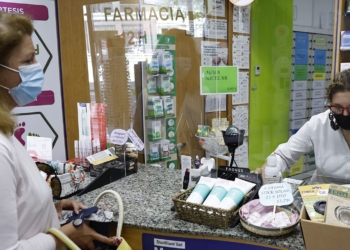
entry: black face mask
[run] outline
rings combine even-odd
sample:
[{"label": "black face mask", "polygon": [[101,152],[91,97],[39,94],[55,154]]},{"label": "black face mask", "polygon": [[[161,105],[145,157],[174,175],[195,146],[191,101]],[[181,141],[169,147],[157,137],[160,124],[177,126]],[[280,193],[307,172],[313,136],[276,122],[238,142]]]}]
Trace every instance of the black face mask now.
[{"label": "black face mask", "polygon": [[339,126],[345,130],[350,130],[350,115],[346,116],[345,116],[341,114],[333,114],[334,118],[335,118],[336,122]]}]

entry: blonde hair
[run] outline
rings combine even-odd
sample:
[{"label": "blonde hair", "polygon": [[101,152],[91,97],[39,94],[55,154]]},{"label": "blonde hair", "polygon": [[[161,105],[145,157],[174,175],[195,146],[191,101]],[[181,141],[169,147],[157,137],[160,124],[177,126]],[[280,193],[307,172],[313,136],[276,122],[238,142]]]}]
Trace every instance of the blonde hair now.
[{"label": "blonde hair", "polygon": [[[11,14],[4,12],[0,12],[0,64],[6,65],[11,55],[15,48],[21,44],[25,35],[31,36],[34,30],[31,18],[25,15]],[[11,115],[11,109],[8,104],[10,99],[4,93],[4,91],[0,92],[0,132],[7,135],[12,135],[15,127],[15,123]],[[0,85],[2,85],[1,81]]]}]

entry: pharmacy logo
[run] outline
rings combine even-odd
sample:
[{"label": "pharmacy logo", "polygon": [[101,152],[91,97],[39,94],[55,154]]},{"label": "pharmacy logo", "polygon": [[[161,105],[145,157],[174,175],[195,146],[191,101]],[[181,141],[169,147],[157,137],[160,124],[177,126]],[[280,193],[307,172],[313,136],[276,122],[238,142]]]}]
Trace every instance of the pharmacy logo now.
[{"label": "pharmacy logo", "polygon": [[52,138],[53,142],[53,149],[59,137],[55,130],[45,116],[40,112],[32,112],[30,113],[19,113],[15,115],[19,121],[16,125],[15,132],[14,130],[14,135],[21,144],[25,147],[26,141],[26,136],[40,136]]}]

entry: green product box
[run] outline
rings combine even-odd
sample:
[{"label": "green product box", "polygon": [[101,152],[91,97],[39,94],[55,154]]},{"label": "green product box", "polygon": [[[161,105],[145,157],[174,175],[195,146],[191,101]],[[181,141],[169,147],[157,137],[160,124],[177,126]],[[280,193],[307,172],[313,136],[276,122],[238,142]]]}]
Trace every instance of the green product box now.
[{"label": "green product box", "polygon": [[171,96],[162,96],[164,112],[165,117],[166,116],[175,116],[175,102],[173,97]]},{"label": "green product box", "polygon": [[173,56],[171,52],[169,51],[160,51],[160,57],[159,55],[160,61],[159,66],[159,70],[161,74],[166,74],[172,72],[173,72]]},{"label": "green product box", "polygon": [[172,169],[178,169],[178,165],[177,160],[170,160],[172,161],[167,161],[167,168]]},{"label": "green product box", "polygon": [[162,137],[162,124],[161,120],[148,120],[147,123],[147,135],[149,140],[151,141],[160,140]]},{"label": "green product box", "polygon": [[157,82],[157,93],[161,95],[168,94],[171,92],[171,85],[170,76],[168,75],[159,75],[159,80]]},{"label": "green product box", "polygon": [[148,94],[156,94],[157,90],[157,76],[153,75],[147,75],[147,90]]},{"label": "green product box", "polygon": [[157,52],[153,54],[152,55],[151,59],[147,59],[147,67],[146,69],[147,73],[152,74],[158,74],[159,72],[159,53]]},{"label": "green product box", "polygon": [[156,143],[152,142],[150,143],[149,154],[149,160],[152,161],[156,161],[160,160],[159,147],[160,149],[160,143]]},{"label": "green product box", "polygon": [[164,116],[163,107],[163,103],[160,97],[156,96],[149,96],[148,99],[148,104],[147,102],[148,108],[147,106],[148,112],[148,116],[153,117],[160,117]]}]

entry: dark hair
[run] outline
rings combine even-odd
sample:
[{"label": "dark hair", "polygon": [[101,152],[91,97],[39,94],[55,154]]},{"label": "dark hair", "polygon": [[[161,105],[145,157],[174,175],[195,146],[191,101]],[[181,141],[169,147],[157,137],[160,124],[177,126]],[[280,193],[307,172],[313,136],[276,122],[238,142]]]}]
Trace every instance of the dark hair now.
[{"label": "dark hair", "polygon": [[10,56],[12,52],[22,41],[24,36],[27,35],[31,36],[34,30],[31,18],[25,15],[15,14],[11,14],[4,12],[0,12],[0,64],[6,64],[6,62]]},{"label": "dark hair", "polygon": [[350,69],[349,69],[341,72],[337,73],[333,80],[331,81],[327,88],[327,92],[326,96],[328,100],[328,102],[332,102],[332,101],[334,94],[341,92],[350,92]]},{"label": "dark hair", "polygon": [[[6,65],[9,59],[15,48],[21,44],[25,36],[27,35],[31,36],[34,30],[33,26],[32,21],[28,16],[16,14],[11,14],[0,11],[0,64]],[[10,107],[8,105],[8,98],[4,91],[0,91],[0,130],[3,134],[10,135],[14,133],[15,123],[13,119],[12,119]]]}]

